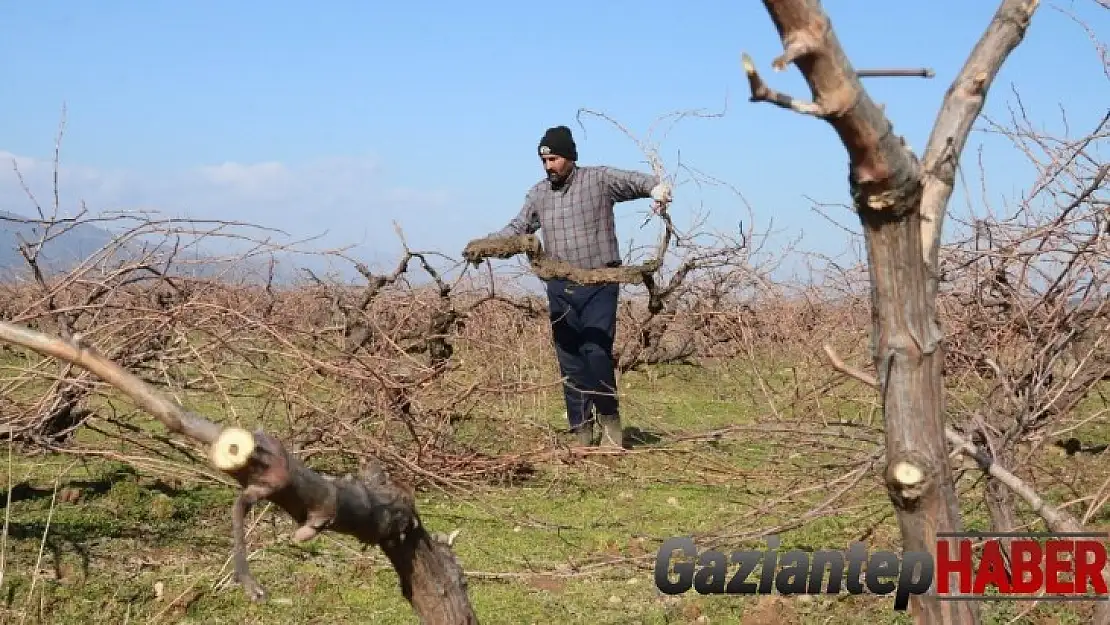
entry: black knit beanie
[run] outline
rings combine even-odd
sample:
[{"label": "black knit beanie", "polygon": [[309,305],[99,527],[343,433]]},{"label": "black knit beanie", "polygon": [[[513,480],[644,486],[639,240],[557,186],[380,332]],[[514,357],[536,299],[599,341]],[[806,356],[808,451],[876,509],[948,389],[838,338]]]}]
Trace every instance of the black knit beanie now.
[{"label": "black knit beanie", "polygon": [[575,143],[572,136],[571,130],[566,126],[561,125],[547,129],[538,147],[538,151],[541,156],[552,154],[563,157],[572,161],[577,161],[578,157]]}]

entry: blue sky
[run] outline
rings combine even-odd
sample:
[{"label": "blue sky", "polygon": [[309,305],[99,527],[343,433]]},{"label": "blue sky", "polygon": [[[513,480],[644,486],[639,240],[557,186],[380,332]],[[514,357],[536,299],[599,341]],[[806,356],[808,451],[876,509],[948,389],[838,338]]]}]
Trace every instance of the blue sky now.
[{"label": "blue sky", "polygon": [[[774,74],[769,63],[782,49],[762,2],[690,0],[686,5],[652,0],[593,2],[354,2],[106,0],[102,1],[6,2],[0,22],[0,68],[4,113],[0,118],[0,152],[17,157],[36,191],[45,193],[53,141],[63,104],[68,108],[63,160],[64,210],[83,198],[92,211],[152,206],[171,214],[245,220],[304,236],[325,235],[315,245],[358,245],[357,253],[374,264],[389,263],[398,249],[391,221],[397,220],[414,246],[457,254],[469,239],[498,228],[516,213],[527,189],[542,175],[534,148],[545,127],[567,123],[575,131],[582,163],[646,169],[643,155],[629,138],[600,118],[574,119],[579,107],[602,111],[642,136],[656,119],[673,111],[700,109],[723,117],[684,119],[657,145],[669,171],[681,162],[740,190],[760,230],[774,223],[776,246],[802,235],[802,247],[835,255],[847,247],[847,235],[812,210],[810,199],[834,204],[847,202],[845,152],[826,123],[749,101],[739,55],[747,51],[773,86],[803,97],[809,95],[796,69]],[[998,5],[992,1],[943,0],[889,3],[827,0],[824,5],[855,67],[926,66],[936,70],[936,79],[870,79],[864,83],[919,155],[945,91]],[[1110,103],[1110,87],[1092,40],[1061,9],[1083,16],[1104,40],[1110,14],[1091,0],[1059,0],[1043,4],[1023,45],[1009,58],[988,101],[986,113],[1003,118],[1016,86],[1033,117],[1059,129],[1060,106],[1067,108],[1072,128],[1088,128]],[[732,229],[750,214],[735,190],[679,185],[673,210],[680,226],[708,210],[707,228]],[[986,156],[993,194],[1013,194],[1029,184],[1029,172],[1012,150],[995,141]],[[650,244],[657,226],[640,227],[647,201],[617,206],[623,246]],[[7,163],[0,173],[0,209],[30,212]],[[974,151],[984,139],[974,136],[964,156],[969,185],[978,186]],[[853,215],[830,208],[839,222],[855,227]],[[958,193],[951,210],[966,213],[966,199]]]}]

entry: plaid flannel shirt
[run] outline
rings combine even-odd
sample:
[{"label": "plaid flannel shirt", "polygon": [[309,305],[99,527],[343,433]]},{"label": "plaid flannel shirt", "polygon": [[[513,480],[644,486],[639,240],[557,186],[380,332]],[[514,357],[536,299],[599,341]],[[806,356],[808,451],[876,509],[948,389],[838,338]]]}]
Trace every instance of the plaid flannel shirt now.
[{"label": "plaid flannel shirt", "polygon": [[546,178],[537,183],[528,191],[521,211],[502,229],[489,235],[494,237],[530,234],[542,229],[542,241],[545,254],[553,259],[563,261],[583,269],[592,269],[608,266],[618,266],[621,262],[613,209],[614,203],[649,198],[653,187],[660,182],[654,175],[602,166],[576,166],[566,183],[556,191]]}]

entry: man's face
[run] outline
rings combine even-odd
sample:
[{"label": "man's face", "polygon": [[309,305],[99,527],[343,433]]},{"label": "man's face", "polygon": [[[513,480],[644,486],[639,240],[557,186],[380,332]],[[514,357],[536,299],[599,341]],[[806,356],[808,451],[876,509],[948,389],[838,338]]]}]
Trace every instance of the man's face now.
[{"label": "man's face", "polygon": [[541,157],[542,164],[549,180],[554,183],[559,183],[565,180],[572,167],[573,162],[561,156],[548,154]]}]

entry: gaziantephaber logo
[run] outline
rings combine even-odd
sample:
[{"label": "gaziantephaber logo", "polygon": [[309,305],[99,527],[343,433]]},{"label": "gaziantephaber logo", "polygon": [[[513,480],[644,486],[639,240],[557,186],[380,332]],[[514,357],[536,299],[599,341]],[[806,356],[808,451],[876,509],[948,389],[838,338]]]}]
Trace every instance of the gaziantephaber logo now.
[{"label": "gaziantephaber logo", "polygon": [[1107,565],[1107,533],[938,533],[936,558],[925,552],[868,551],[863,542],[852,543],[847,552],[835,550],[807,551],[796,549],[779,553],[780,538],[767,536],[768,550],[735,551],[728,555],[718,550],[699,550],[691,537],[673,537],[663,543],[655,560],[655,583],[660,592],[673,595],[688,592],[691,588],[699,594],[819,594],[894,594],[894,611],[906,611],[910,595],[935,594],[942,600],[967,601],[1029,600],[1048,601],[1110,601],[1103,570]]}]

